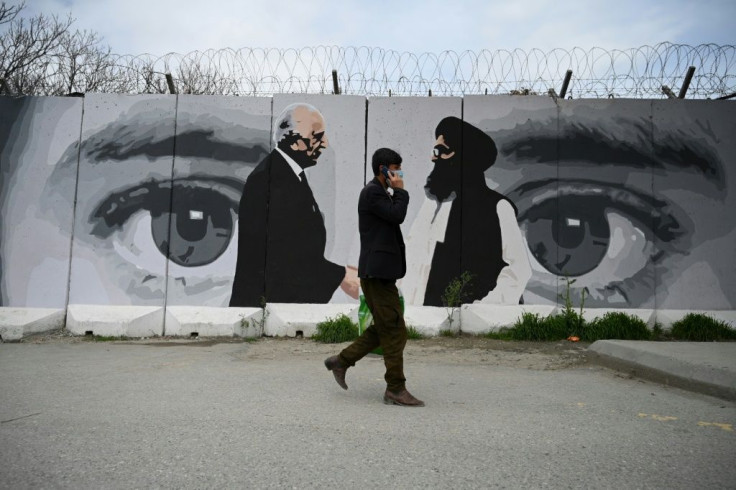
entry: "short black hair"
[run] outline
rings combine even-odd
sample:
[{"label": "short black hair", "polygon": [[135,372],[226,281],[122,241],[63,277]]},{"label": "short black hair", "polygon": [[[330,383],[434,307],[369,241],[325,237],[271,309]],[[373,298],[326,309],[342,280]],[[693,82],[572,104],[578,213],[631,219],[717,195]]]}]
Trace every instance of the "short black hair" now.
[{"label": "short black hair", "polygon": [[400,165],[402,162],[402,157],[394,150],[387,148],[380,148],[375,151],[372,157],[372,167],[373,173],[377,176],[380,172],[379,168],[382,165],[388,168],[392,164]]}]

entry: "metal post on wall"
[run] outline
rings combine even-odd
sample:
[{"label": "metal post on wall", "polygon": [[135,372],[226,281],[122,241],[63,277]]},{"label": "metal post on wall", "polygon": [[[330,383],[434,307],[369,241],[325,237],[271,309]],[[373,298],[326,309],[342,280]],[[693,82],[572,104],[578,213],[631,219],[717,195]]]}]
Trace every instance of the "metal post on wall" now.
[{"label": "metal post on wall", "polygon": [[690,66],[685,76],[678,98],[680,99],[684,99],[687,91],[690,85],[693,75],[695,71],[695,66]]},{"label": "metal post on wall", "polygon": [[571,79],[572,74],[572,70],[568,69],[566,73],[560,93],[559,97],[564,99],[565,96]]},{"label": "metal post on wall", "polygon": [[175,87],[172,75],[170,73],[166,73],[165,75],[169,90],[171,94],[177,94],[176,87]]},{"label": "metal post on wall", "polygon": [[333,69],[332,72],[333,88],[333,92],[336,96],[340,94],[340,90],[338,80],[337,70]]},{"label": "metal post on wall", "polygon": [[663,94],[664,93],[670,99],[675,99],[676,97],[675,95],[667,85],[663,85],[661,88]]},{"label": "metal post on wall", "polygon": [[429,97],[432,97],[432,91],[433,90],[429,89],[428,94]]}]

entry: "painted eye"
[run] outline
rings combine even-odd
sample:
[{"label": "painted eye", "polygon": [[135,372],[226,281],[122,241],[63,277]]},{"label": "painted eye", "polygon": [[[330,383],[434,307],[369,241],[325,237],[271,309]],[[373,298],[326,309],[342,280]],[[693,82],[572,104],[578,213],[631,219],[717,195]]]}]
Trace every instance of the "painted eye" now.
[{"label": "painted eye", "polygon": [[175,189],[171,212],[164,212],[153,216],[151,225],[154,242],[161,253],[168,256],[174,263],[186,267],[195,267],[209,264],[221,256],[227,248],[232,238],[235,219],[234,207],[227,197],[216,191],[204,188],[179,186]]},{"label": "painted eye", "polygon": [[[92,233],[101,238],[110,238],[117,231],[121,237],[128,237],[126,246],[114,243],[115,248],[122,252],[127,248],[147,257],[155,249],[177,265],[189,268],[205,266],[214,262],[225,253],[232,241],[237,214],[238,193],[242,187],[242,183],[233,179],[213,180],[190,178],[173,181],[173,186],[168,182],[149,182],[111,195],[98,206],[89,220],[94,224]],[[147,246],[152,240],[154,247]]]},{"label": "painted eye", "polygon": [[517,201],[520,211],[518,219],[531,255],[534,274],[528,288],[531,293],[556,302],[559,277],[576,278],[575,289],[586,290],[591,301],[590,306],[624,305],[639,306],[652,297],[653,263],[659,254],[675,252],[677,243],[686,232],[674,215],[676,210],[665,203],[623,188],[613,186],[605,187],[587,182],[569,183],[551,189],[547,186],[535,189]]},{"label": "painted eye", "polygon": [[599,197],[588,196],[574,197],[568,196],[554,200],[549,200],[527,211],[525,215],[527,241],[532,254],[542,267],[556,275],[580,276],[593,270],[600,264],[609,247],[611,236],[610,224],[606,215],[606,207]]}]

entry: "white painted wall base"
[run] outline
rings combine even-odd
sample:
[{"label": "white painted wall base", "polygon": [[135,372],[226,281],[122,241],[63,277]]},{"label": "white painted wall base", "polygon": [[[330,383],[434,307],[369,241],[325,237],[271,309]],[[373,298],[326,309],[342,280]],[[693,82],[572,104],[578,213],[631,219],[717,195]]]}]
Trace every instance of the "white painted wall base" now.
[{"label": "white painted wall base", "polygon": [[[90,331],[95,335],[119,337],[188,336],[195,332],[202,337],[232,336],[249,337],[269,336],[295,337],[299,331],[305,337],[313,336],[318,323],[343,313],[357,323],[358,307],[354,304],[268,304],[266,317],[261,329],[262,313],[261,308],[227,308],[184,306],[172,306],[165,309],[158,307],[88,305],[69,305],[66,317],[66,328],[72,334],[83,335]],[[446,330],[474,334],[481,334],[511,326],[526,312],[537,314],[543,317],[559,313],[559,307],[544,305],[497,305],[465,304],[456,312],[451,324],[447,318],[448,311],[443,307],[415,306],[407,305],[404,314],[406,324],[426,336],[436,336]],[[0,335],[3,341],[18,341],[27,335],[55,330],[64,327],[65,309],[0,307]],[[666,330],[689,313],[702,313],[736,326],[736,310],[712,311],[591,308],[582,310],[585,321],[592,321],[610,312],[623,312],[640,318],[651,328],[656,321]]]},{"label": "white painted wall base", "polygon": [[272,303],[267,305],[267,315],[264,328],[264,335],[279,337],[283,336],[295,337],[299,331],[305,337],[311,337],[316,331],[317,324],[327,319],[332,318],[340,314],[345,314],[357,323],[358,317],[358,306],[354,304],[298,304]]},{"label": "white painted wall base", "polygon": [[552,315],[557,311],[557,307],[552,305],[498,305],[476,304],[466,304],[461,307],[461,331],[464,333],[477,334],[481,334],[499,330],[500,328],[511,327],[520,319],[525,312],[537,314],[543,318]]},{"label": "white painted wall base", "polygon": [[65,310],[52,308],[30,308],[0,307],[0,335],[2,341],[9,342],[19,341],[24,337],[32,334],[52,331],[63,327],[65,319]]},{"label": "white painted wall base", "polygon": [[421,334],[427,336],[437,336],[443,331],[451,331],[456,334],[460,329],[460,313],[459,309],[455,310],[452,315],[452,324],[448,317],[449,313],[448,310],[442,307],[422,306],[415,306],[407,305],[405,308],[404,317],[407,327],[412,326]]},{"label": "white painted wall base", "polygon": [[90,331],[93,335],[117,337],[146,337],[159,336],[163,334],[164,311],[163,307],[135,306],[76,305],[69,305],[67,312],[67,330],[76,335],[84,335]]},{"label": "white painted wall base", "polygon": [[171,306],[166,308],[166,320],[164,330],[164,336],[180,336],[191,337],[195,332],[198,336],[207,337],[226,336],[257,337],[261,334],[257,323],[261,317],[261,308],[228,308],[185,306]]}]

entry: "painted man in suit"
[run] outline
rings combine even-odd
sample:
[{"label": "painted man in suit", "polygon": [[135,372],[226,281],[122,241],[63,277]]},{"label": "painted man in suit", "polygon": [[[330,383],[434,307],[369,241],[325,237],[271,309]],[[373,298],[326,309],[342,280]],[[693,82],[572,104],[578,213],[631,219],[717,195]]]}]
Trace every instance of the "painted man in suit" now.
[{"label": "painted man in suit", "polygon": [[486,183],[485,172],[495,163],[498,153],[495,143],[491,137],[476,127],[455,117],[447,117],[440,122],[435,131],[436,140],[432,160],[434,165],[425,185],[427,198],[413,224],[408,239],[410,255],[407,277],[401,286],[408,303],[443,306],[443,295],[448,285],[466,271],[470,273],[471,278],[462,301],[495,304],[519,304],[532,272],[525,245],[517,220],[515,205],[506,197],[489,188]]},{"label": "painted man in suit", "polygon": [[261,306],[263,302],[284,303],[328,303],[338,286],[357,299],[358,288],[357,271],[331,262],[324,258],[326,235],[324,220],[306,177],[304,170],[317,164],[320,154],[328,145],[324,118],[316,108],[300,102],[286,107],[275,121],[273,135],[275,149],[255,168],[246,181],[240,203],[238,255],[230,306]]},{"label": "painted man in suit", "polygon": [[[357,340],[336,355],[323,361],[328,370],[332,371],[337,382],[343,389],[347,389],[345,378],[346,370],[379,346],[383,348],[387,388],[384,394],[384,403],[405,406],[424,406],[423,402],[411,395],[404,385],[406,381],[403,370],[403,352],[408,336],[396,282],[406,274],[406,258],[404,241],[400,227],[406,216],[410,196],[404,187],[401,169],[402,157],[396,152],[386,147],[376,150],[372,158],[372,169],[375,176],[361,191],[358,204],[360,243],[360,251],[358,273],[367,304],[373,316],[373,322]],[[391,196],[387,191],[389,186],[394,190]]]}]

